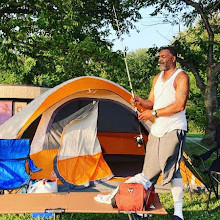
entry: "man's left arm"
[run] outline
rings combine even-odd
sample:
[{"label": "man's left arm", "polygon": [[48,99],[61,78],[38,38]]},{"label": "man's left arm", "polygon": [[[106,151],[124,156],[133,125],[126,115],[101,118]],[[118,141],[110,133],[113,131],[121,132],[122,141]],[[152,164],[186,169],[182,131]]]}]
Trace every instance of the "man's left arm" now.
[{"label": "man's left arm", "polygon": [[[176,98],[175,102],[165,107],[160,109],[156,109],[157,115],[159,117],[170,116],[174,114],[184,110],[185,108],[186,103],[189,91],[189,80],[188,75],[184,72],[180,72],[177,76],[174,82],[174,87],[176,91]],[[140,114],[139,117],[140,120],[149,120],[152,116],[152,112],[151,110],[147,110]]]}]

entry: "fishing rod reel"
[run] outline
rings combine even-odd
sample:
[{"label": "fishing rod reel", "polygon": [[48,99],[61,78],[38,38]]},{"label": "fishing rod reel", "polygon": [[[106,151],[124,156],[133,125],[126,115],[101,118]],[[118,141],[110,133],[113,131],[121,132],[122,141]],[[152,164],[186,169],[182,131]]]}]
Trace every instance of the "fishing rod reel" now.
[{"label": "fishing rod reel", "polygon": [[138,146],[139,147],[143,146],[145,143],[142,135],[135,137],[134,138]]}]

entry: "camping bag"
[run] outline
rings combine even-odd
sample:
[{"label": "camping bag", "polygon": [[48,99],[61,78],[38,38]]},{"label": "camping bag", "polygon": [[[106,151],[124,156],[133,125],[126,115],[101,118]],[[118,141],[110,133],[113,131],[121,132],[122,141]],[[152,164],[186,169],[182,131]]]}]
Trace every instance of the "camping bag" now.
[{"label": "camping bag", "polygon": [[142,184],[136,183],[123,183],[119,185],[119,189],[114,198],[113,196],[112,202],[112,206],[113,208],[117,208],[121,211],[143,211],[152,205],[154,200],[155,192],[153,185],[147,190],[146,191]]}]

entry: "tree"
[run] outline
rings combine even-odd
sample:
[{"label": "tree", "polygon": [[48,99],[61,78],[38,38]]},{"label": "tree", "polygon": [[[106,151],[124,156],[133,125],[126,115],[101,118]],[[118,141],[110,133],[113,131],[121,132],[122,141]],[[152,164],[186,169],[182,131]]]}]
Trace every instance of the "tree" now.
[{"label": "tree", "polygon": [[[110,78],[115,77],[120,71],[115,68],[122,69],[122,57],[121,53],[113,53],[111,50],[112,44],[105,39],[110,33],[109,25],[116,29],[115,20],[112,8],[115,6],[120,24],[121,31],[125,32],[134,27],[133,23],[140,18],[139,10],[143,5],[142,1],[120,0],[111,1],[105,0],[43,0],[3,0],[0,4],[0,57],[1,61],[0,66],[0,74],[3,78],[3,82],[7,82],[9,79],[15,83],[43,85],[53,86],[68,79],[83,75],[97,74],[100,72]],[[3,77],[8,75],[13,74],[13,78]]]},{"label": "tree", "polygon": [[218,110],[219,106],[218,93],[218,78],[220,74],[220,42],[218,37],[220,32],[220,18],[219,16],[220,0],[202,0],[198,1],[190,0],[146,0],[146,6],[155,6],[155,10],[152,14],[152,16],[159,14],[159,13],[172,14],[175,23],[175,16],[181,16],[183,22],[187,25],[193,27],[196,18],[200,18],[200,31],[206,32],[207,39],[200,37],[199,32],[194,36],[197,36],[194,42],[187,43],[181,39],[177,39],[173,44],[179,53],[177,60],[181,65],[193,73],[196,80],[196,84],[203,94],[206,112],[206,122],[205,135],[203,139],[203,143],[213,143],[215,132],[215,127],[219,119]]},{"label": "tree", "polygon": [[[199,22],[195,26],[191,27],[185,31],[180,33],[174,40],[174,44],[177,49],[180,53],[180,54],[184,54],[184,60],[189,62],[189,60],[196,66],[202,79],[206,82],[207,78],[206,74],[207,66],[206,59],[207,55],[207,34],[204,30],[203,26]],[[191,91],[189,99],[194,102],[191,102],[190,117],[194,121],[199,125],[199,124],[205,127],[207,123],[206,111],[205,104],[205,92],[200,89],[200,93],[197,92],[195,87],[192,83],[196,84],[196,80],[195,75],[190,77],[191,85]],[[220,50],[214,52],[214,60],[218,60],[220,54]],[[220,100],[218,95],[220,90],[216,87],[216,97],[211,97],[216,99],[218,104]],[[220,35],[216,34],[215,41],[220,43]],[[216,118],[220,115],[219,109],[217,106],[217,112],[215,113],[217,117]],[[218,86],[220,81],[217,76],[216,85]],[[201,122],[197,120],[200,118]],[[197,113],[195,118],[195,112]],[[189,72],[191,70],[188,68]],[[203,83],[206,85],[208,83]],[[203,118],[206,120],[201,120]],[[178,62],[182,62],[181,60]],[[203,104],[202,102],[203,99]]]}]

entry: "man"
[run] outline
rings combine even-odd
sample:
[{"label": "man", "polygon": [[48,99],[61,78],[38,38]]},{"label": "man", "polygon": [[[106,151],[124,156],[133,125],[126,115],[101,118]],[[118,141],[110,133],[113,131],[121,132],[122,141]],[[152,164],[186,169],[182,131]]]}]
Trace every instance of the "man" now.
[{"label": "man", "polygon": [[145,121],[155,117],[155,120],[151,128],[151,131],[149,135],[146,150],[145,160],[143,168],[143,174],[154,183],[156,182],[161,172],[162,172],[162,178],[163,186],[171,181],[171,190],[174,201],[174,211],[173,220],[183,220],[182,206],[183,184],[179,166],[183,151],[183,147],[185,139],[185,134],[187,130],[187,123],[185,113],[185,107],[189,90],[189,80],[187,74],[182,70],[176,68],[176,62],[177,54],[173,47],[166,47],[160,50],[158,63],[161,70],[154,78],[152,86],[148,99],[143,99],[139,97],[135,96],[131,103],[136,106],[138,104],[147,109],[139,114],[139,119]]}]

